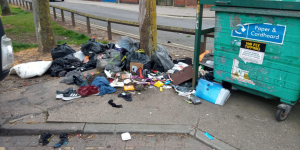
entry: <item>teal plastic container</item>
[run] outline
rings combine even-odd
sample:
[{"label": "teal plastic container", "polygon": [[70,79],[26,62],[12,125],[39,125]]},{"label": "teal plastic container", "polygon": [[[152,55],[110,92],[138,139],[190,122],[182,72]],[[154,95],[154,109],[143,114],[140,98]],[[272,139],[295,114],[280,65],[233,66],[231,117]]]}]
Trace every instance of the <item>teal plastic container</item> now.
[{"label": "teal plastic container", "polygon": [[280,101],[286,104],[293,105],[299,100],[300,96],[300,15],[297,11],[251,8],[235,7],[215,6],[210,9],[216,12],[216,17],[215,38],[214,45],[215,49],[214,62],[214,76],[216,81],[226,81],[231,83],[237,88],[241,90],[268,98],[280,98]]}]

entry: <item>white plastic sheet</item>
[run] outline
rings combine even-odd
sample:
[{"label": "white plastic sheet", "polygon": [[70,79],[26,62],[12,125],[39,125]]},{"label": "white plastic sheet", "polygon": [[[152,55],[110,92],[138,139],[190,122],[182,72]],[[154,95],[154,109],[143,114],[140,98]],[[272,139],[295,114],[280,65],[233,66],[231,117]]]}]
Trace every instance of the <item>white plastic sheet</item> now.
[{"label": "white plastic sheet", "polygon": [[52,61],[38,61],[34,62],[30,62],[21,64],[15,66],[10,69],[10,73],[8,74],[17,74],[20,78],[24,79],[29,78],[36,76],[42,76],[50,67],[52,63]]}]

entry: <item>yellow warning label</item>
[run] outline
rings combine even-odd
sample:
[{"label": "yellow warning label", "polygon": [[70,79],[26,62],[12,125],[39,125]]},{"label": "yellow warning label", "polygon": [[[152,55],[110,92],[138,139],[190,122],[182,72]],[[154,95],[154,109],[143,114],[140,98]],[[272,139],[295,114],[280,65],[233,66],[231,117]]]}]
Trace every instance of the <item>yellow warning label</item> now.
[{"label": "yellow warning label", "polygon": [[244,79],[250,80],[250,79],[248,75],[249,74],[244,74]]},{"label": "yellow warning label", "polygon": [[234,73],[234,77],[235,76],[239,77],[239,75],[237,71]]}]

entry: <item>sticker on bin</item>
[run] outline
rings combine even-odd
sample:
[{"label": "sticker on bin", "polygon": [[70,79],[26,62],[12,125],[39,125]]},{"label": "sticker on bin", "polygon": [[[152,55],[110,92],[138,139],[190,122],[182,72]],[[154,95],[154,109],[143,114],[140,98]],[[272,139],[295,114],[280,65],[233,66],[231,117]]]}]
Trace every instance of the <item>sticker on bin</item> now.
[{"label": "sticker on bin", "polygon": [[239,62],[236,58],[235,60],[234,58],[233,63],[231,74],[232,79],[235,79],[242,82],[248,83],[254,85],[256,84],[254,82],[250,80],[249,75],[249,71],[245,70],[239,68]]},{"label": "sticker on bin", "polygon": [[263,62],[264,57],[265,53],[266,43],[257,42],[245,40],[241,40],[241,44],[240,49],[239,56],[245,63],[250,62],[258,64],[262,64]]},{"label": "sticker on bin", "polygon": [[236,37],[249,39],[267,42],[278,44],[283,44],[285,34],[286,30],[286,26],[282,25],[274,25],[266,23],[264,24],[255,24],[248,23],[244,24],[238,24],[237,26],[241,27],[237,30],[232,30],[232,37]]}]

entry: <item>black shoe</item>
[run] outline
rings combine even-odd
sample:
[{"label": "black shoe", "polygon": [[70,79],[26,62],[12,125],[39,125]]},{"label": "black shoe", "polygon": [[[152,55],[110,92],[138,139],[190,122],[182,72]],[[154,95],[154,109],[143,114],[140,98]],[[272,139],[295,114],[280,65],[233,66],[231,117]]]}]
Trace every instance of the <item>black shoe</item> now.
[{"label": "black shoe", "polygon": [[71,91],[67,92],[69,93],[64,93],[63,96],[62,100],[68,101],[74,99],[82,97],[75,91],[77,90],[73,90]]},{"label": "black shoe", "polygon": [[56,99],[62,99],[63,98],[63,94],[73,90],[73,87],[71,87],[69,88],[64,91],[56,91]]},{"label": "black shoe", "polygon": [[87,86],[87,85],[86,81],[82,80],[83,79],[76,77],[78,76],[73,76],[74,83],[78,86]]}]

